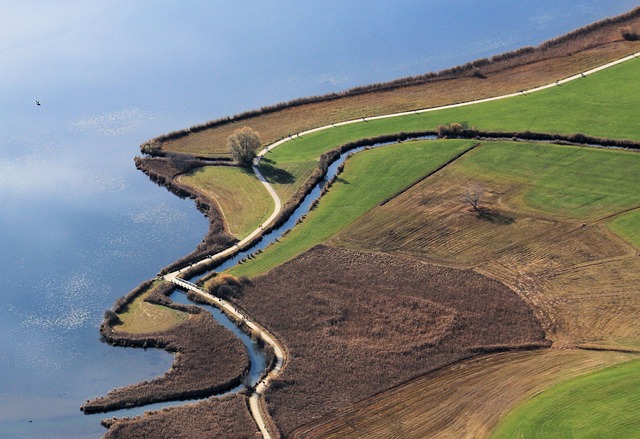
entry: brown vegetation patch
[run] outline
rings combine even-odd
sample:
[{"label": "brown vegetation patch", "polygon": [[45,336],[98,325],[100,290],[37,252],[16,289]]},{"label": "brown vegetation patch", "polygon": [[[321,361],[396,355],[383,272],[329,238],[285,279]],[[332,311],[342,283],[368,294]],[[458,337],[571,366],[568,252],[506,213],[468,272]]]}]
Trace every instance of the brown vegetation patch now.
[{"label": "brown vegetation patch", "polygon": [[[423,346],[434,346],[440,340],[446,336],[456,323],[456,311],[429,300],[408,295],[399,295],[394,298],[393,310],[388,310],[386,297],[374,296],[352,296],[347,307],[331,307],[328,303],[325,312],[331,315],[327,320],[315,323],[321,325],[327,342],[337,342],[356,350],[371,350],[372,356],[382,350],[388,352],[408,352]],[[369,325],[372,322],[377,322],[376,326]],[[361,318],[366,315],[366,322]]]},{"label": "brown vegetation patch", "polygon": [[480,439],[488,437],[501,418],[517,404],[562,381],[632,358],[629,354],[610,352],[590,352],[579,350],[560,350],[553,349],[541,351],[500,353],[464,361],[441,369],[369,398],[295,431],[290,437],[321,438],[387,438]]},{"label": "brown vegetation patch", "polygon": [[441,72],[361,87],[341,93],[298,100],[207,123],[185,130],[167,134],[146,144],[162,144],[162,150],[188,153],[203,156],[230,156],[225,140],[235,130],[247,125],[258,131],[266,145],[291,134],[316,127],[351,119],[438,106],[511,93],[549,83],[579,73],[633,53],[640,48],[639,42],[626,40],[621,33],[621,28],[634,28],[640,24],[640,7],[626,14],[599,22],[542,44],[535,48],[529,47],[473,62]]},{"label": "brown vegetation patch", "polygon": [[[101,332],[106,341],[116,346],[125,346],[163,349],[174,354],[174,361],[170,370],[160,377],[110,391],[106,396],[87,401],[81,408],[85,413],[101,412],[165,401],[210,395],[238,385],[249,366],[249,358],[243,344],[232,332],[221,326],[214,320],[211,314],[197,307],[174,304],[156,288],[149,300],[157,299],[153,302],[191,313],[189,317],[167,331],[142,334],[132,334],[118,331],[117,314],[118,308],[126,308],[128,302],[144,292],[149,284],[148,282],[133,290],[124,300],[118,302],[116,312],[111,311],[105,314],[105,321],[101,327]],[[174,288],[170,284],[165,290],[165,294]]]},{"label": "brown vegetation patch", "polygon": [[195,404],[169,408],[151,412],[147,412],[141,417],[102,421],[110,430],[104,435],[103,439],[120,439],[143,438],[166,439],[220,438],[247,439],[252,438],[256,439],[262,437],[248,411],[245,398],[241,395],[234,395],[216,399],[212,399]]},{"label": "brown vegetation patch", "polygon": [[289,361],[284,372],[267,391],[266,398],[273,419],[285,435],[300,425],[420,375],[464,358],[497,350],[548,346],[542,330],[531,310],[516,294],[500,283],[468,270],[457,270],[384,255],[319,246],[256,279],[244,289],[239,302],[253,317],[271,330],[287,346]]}]

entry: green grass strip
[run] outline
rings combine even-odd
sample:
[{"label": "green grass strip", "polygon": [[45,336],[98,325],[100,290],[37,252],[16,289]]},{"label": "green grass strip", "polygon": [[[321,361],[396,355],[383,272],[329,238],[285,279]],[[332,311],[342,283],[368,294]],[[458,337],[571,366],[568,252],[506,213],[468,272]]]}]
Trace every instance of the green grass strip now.
[{"label": "green grass strip", "polygon": [[314,160],[323,152],[353,140],[384,134],[434,129],[440,124],[465,121],[484,130],[521,131],[526,130],[551,133],[581,133],[600,137],[640,140],[640,127],[636,119],[637,104],[640,99],[640,59],[630,61],[560,86],[523,96],[519,96],[497,101],[438,111],[370,121],[341,126],[303,136],[274,149],[267,156],[280,163]]},{"label": "green grass strip", "polygon": [[515,439],[520,438],[535,439],[539,438],[588,439],[610,438],[623,439],[637,438],[640,424],[640,359],[629,362],[564,382],[552,387],[522,404],[506,416],[491,436],[492,439]]},{"label": "green grass strip", "polygon": [[467,140],[413,141],[379,148],[359,153],[347,160],[344,170],[328,192],[321,200],[317,208],[309,213],[305,221],[298,225],[278,243],[271,246],[255,258],[233,268],[230,272],[235,275],[255,276],[283,263],[331,237],[352,223],[369,210],[421,178],[461,152],[471,147],[476,142]]}]

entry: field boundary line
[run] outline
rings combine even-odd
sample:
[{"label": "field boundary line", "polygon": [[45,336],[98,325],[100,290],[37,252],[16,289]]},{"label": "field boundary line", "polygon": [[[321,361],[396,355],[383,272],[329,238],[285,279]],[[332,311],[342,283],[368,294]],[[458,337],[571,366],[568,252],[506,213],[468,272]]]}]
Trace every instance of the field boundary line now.
[{"label": "field boundary line", "polygon": [[389,197],[385,200],[378,205],[383,206],[395,198],[401,195],[422,182],[445,168],[456,161],[464,155],[480,146],[481,146],[482,142],[478,142],[467,149],[461,152],[450,159],[441,165],[437,168],[402,190],[395,194]]}]

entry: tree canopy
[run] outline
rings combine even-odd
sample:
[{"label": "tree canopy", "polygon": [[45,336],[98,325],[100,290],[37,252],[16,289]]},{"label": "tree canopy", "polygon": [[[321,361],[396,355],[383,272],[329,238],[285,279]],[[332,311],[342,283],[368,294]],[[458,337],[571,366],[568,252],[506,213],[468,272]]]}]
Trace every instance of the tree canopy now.
[{"label": "tree canopy", "polygon": [[254,158],[256,157],[256,151],[261,145],[261,141],[257,132],[251,128],[246,126],[236,130],[227,138],[227,145],[231,152],[232,156],[241,166],[250,167]]}]

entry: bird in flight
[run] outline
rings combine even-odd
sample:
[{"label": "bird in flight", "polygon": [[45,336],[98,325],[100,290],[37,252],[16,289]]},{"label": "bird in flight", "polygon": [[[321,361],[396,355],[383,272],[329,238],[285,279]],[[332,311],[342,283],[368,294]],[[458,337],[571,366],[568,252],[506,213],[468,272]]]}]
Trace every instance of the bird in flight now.
[{"label": "bird in flight", "polygon": [[35,101],[36,105],[41,106],[41,105],[40,101],[37,100]]}]

